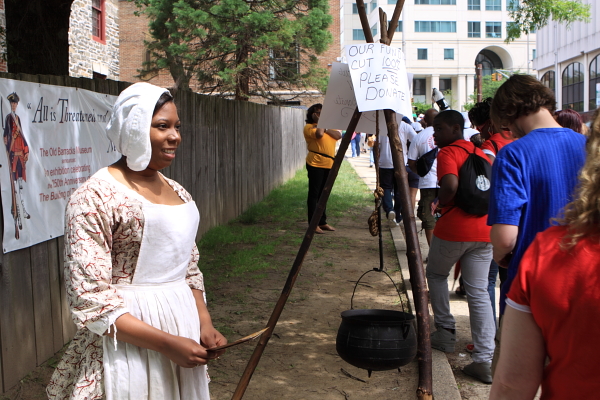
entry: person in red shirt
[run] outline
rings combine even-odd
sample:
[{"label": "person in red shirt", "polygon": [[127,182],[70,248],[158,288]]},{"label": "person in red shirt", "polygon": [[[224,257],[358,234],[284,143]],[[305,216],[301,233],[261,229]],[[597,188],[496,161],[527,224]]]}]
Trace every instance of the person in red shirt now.
[{"label": "person in red shirt", "polygon": [[492,163],[500,149],[514,140],[511,132],[502,130],[495,127],[490,118],[490,111],[492,98],[488,98],[481,102],[477,103],[469,112],[469,118],[473,123],[484,141],[481,147],[482,151],[486,154]]},{"label": "person in red shirt", "polygon": [[524,254],[507,296],[505,313],[503,319],[500,357],[495,372],[490,398],[494,400],[515,399],[534,399],[540,383],[542,387],[541,399],[595,399],[600,391],[600,381],[598,377],[598,361],[600,357],[600,349],[594,341],[600,330],[600,292],[597,287],[600,280],[600,166],[600,112],[597,110],[587,148],[587,158],[579,176],[579,183],[574,201],[564,207],[564,217],[558,220],[559,226],[553,226],[538,234]]},{"label": "person in red shirt", "polygon": [[487,291],[489,267],[492,256],[492,248],[489,234],[490,228],[487,224],[487,216],[479,216],[467,213],[454,205],[454,198],[458,190],[460,170],[470,153],[474,152],[487,161],[487,157],[474,144],[463,139],[464,119],[458,111],[448,110],[439,113],[433,122],[434,132],[433,137],[440,150],[437,157],[439,189],[439,205],[442,209],[442,216],[438,219],[433,234],[426,273],[428,283],[436,330],[431,336],[431,347],[446,352],[454,352],[456,343],[455,320],[450,311],[447,279],[452,266],[460,260],[464,284],[469,308],[471,331],[474,347],[472,354],[473,362],[464,368],[463,372],[485,383],[492,383],[491,366],[494,348],[495,325],[493,319],[490,299]]}]

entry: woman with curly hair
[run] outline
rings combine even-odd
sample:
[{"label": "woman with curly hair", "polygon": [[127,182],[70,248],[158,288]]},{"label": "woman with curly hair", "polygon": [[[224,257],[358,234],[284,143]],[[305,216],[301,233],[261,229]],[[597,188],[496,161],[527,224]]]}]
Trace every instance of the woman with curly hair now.
[{"label": "woman with curly hair", "polygon": [[541,399],[590,398],[600,391],[600,381],[597,376],[598,363],[600,351],[594,340],[600,332],[600,294],[598,287],[600,280],[600,155],[600,111],[596,110],[592,131],[587,147],[587,160],[580,173],[575,200],[567,205],[558,226],[553,226],[538,234],[522,258],[517,274],[507,296],[507,306],[503,322],[500,358],[495,374],[490,399],[533,399],[541,383],[542,389]]}]

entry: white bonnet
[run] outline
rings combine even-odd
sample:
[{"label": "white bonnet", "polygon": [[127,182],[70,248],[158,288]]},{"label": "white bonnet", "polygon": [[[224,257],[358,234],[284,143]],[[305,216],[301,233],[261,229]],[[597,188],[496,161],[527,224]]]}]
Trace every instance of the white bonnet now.
[{"label": "white bonnet", "polygon": [[134,171],[141,171],[146,169],[150,161],[151,154],[150,131],[153,111],[160,96],[164,93],[171,93],[166,89],[143,82],[133,84],[121,92],[113,107],[112,113],[107,126],[107,135],[120,153],[127,157],[127,166]]}]

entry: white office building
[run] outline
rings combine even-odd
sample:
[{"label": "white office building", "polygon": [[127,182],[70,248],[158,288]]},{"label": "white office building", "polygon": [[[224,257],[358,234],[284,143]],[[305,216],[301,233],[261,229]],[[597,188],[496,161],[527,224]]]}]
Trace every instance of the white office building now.
[{"label": "white office building", "polygon": [[[462,110],[463,105],[469,101],[475,90],[476,63],[482,63],[484,75],[489,75],[497,70],[517,71],[534,73],[531,62],[535,55],[535,34],[523,37],[509,44],[505,43],[507,26],[512,22],[506,10],[512,0],[406,0],[403,9],[398,29],[394,35],[392,46],[403,48],[406,56],[407,72],[413,74],[413,100],[427,103],[431,101],[432,87],[445,91],[450,90],[452,95],[447,97],[453,109]],[[349,44],[364,43],[364,37],[359,18],[356,3],[352,0],[341,0],[340,17],[340,39],[342,47]],[[366,4],[370,25],[376,41],[380,38],[378,7],[382,7],[390,20],[397,0],[372,0]]]},{"label": "white office building", "polygon": [[558,24],[552,21],[537,32],[537,57],[532,65],[537,69],[538,77],[542,82],[555,91],[558,109],[570,108],[582,112],[595,110],[600,104],[600,5],[598,0],[583,0],[583,2],[591,5],[591,22],[574,22],[568,30],[565,24]]}]

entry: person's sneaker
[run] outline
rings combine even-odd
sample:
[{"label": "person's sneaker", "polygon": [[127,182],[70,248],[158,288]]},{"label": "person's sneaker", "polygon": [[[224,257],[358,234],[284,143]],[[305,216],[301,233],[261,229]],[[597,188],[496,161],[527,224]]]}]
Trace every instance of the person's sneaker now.
[{"label": "person's sneaker", "polygon": [[393,211],[389,211],[387,215],[387,219],[390,221],[395,221],[396,216],[395,211],[391,210]]},{"label": "person's sneaker", "polygon": [[491,362],[484,362],[478,363],[473,361],[472,363],[464,367],[463,371],[465,374],[475,378],[484,383],[491,384],[492,382]]},{"label": "person's sneaker", "polygon": [[430,338],[431,342],[431,348],[439,350],[445,352],[455,352],[456,334],[449,331],[445,329],[440,327],[435,332],[431,334]]}]

